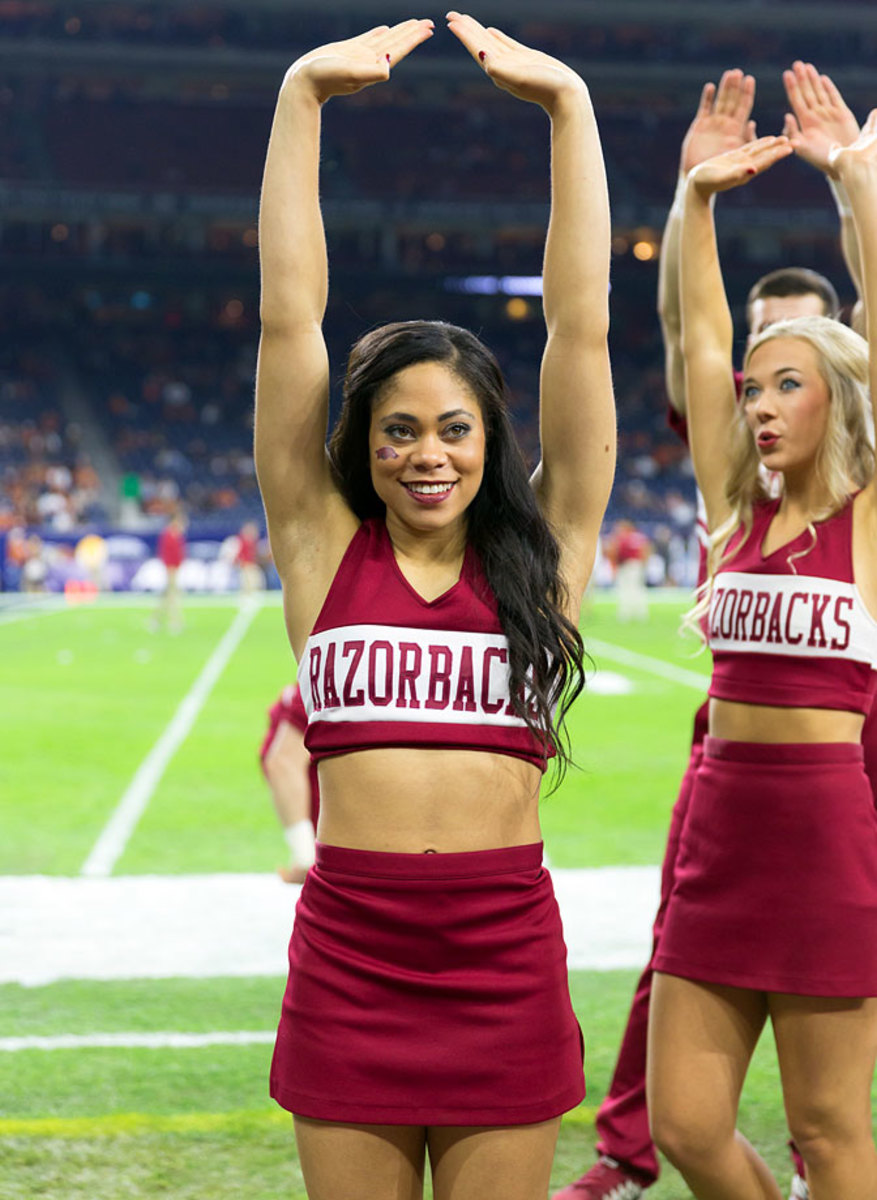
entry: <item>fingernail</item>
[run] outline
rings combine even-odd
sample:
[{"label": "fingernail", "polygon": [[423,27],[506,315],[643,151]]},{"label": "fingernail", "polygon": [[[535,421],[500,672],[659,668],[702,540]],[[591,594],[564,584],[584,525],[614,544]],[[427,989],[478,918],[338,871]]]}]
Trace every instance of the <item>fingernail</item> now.
[{"label": "fingernail", "polygon": [[750,166],[746,168],[746,173],[749,175],[754,175],[758,173],[755,168]]},{"label": "fingernail", "polygon": [[484,51],[482,49],[478,54],[479,60],[483,62],[486,56]]}]

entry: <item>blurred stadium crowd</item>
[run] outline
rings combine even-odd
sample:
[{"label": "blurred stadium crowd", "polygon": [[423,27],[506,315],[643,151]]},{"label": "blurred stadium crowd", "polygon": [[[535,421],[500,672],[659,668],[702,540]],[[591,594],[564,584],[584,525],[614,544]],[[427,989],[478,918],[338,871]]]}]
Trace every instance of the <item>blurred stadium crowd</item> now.
[{"label": "blurred stadium crowd", "polygon": [[[348,0],[318,6],[296,2],[205,3],[0,0],[0,435],[0,559],[3,588],[23,586],[27,561],[53,542],[68,549],[88,531],[140,538],[149,548],[168,514],[183,506],[192,536],[220,543],[249,519],[262,520],[251,449],[253,376],[258,335],[257,197],[274,99],[286,65],[309,46],[409,15],[397,5]],[[604,142],[613,208],[612,347],[620,423],[619,472],[606,523],[628,518],[652,540],[652,582],[691,583],[695,494],[687,454],[667,426],[661,342],[655,303],[661,228],[674,191],[680,143],[704,82],[738,65],[758,77],[757,115],[762,132],[780,129],[784,107],[780,73],[795,58],[810,59],[831,75],[860,119],[877,98],[865,65],[877,56],[877,14],[866,0],[828,5],[778,0],[722,6],[621,0],[603,11],[545,0],[539,6],[510,0],[478,13],[576,66],[590,84]],[[546,214],[546,127],[539,111],[516,113],[461,60],[457,48],[438,38],[391,82],[326,111],[323,192],[333,285],[326,330],[338,382],[348,347],[370,325],[416,314],[452,320],[477,331],[498,355],[509,382],[521,442],[533,462],[539,454],[533,417],[543,330],[538,279]],[[792,160],[728,203],[720,227],[729,293],[739,316],[749,283],[764,271],[785,264],[808,265],[831,276],[847,304],[854,294],[838,251],[835,208],[820,174]]]}]

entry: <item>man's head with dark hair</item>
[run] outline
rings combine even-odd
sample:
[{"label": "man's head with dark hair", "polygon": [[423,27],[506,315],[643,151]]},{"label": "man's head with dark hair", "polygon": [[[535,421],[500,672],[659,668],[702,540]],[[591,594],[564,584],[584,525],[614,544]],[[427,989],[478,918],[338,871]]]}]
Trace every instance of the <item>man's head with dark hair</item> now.
[{"label": "man's head with dark hair", "polygon": [[746,316],[750,339],[777,321],[806,316],[826,316],[833,319],[840,319],[840,304],[836,290],[827,278],[815,271],[806,268],[791,267],[777,269],[761,277],[750,290],[746,304]]}]

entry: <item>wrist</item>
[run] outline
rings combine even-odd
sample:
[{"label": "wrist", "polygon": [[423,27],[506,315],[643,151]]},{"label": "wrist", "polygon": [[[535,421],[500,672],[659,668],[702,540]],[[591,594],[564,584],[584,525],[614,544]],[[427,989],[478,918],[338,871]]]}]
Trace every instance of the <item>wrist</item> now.
[{"label": "wrist", "polygon": [[836,205],[838,213],[841,218],[847,218],[852,216],[852,208],[846,188],[840,180],[828,175],[828,184]]},{"label": "wrist", "polygon": [[290,66],[285,75],[280,90],[280,99],[287,105],[294,105],[306,109],[320,110],[327,97],[322,98],[317,94],[312,81],[308,78],[304,69],[306,64],[300,60]]},{"label": "wrist", "polygon": [[553,121],[569,117],[591,113],[592,109],[589,91],[583,80],[577,75],[572,75],[543,106],[549,117]]},{"label": "wrist", "polygon": [[688,178],[687,174],[680,167],[671,207],[671,213],[681,213],[684,208]]}]

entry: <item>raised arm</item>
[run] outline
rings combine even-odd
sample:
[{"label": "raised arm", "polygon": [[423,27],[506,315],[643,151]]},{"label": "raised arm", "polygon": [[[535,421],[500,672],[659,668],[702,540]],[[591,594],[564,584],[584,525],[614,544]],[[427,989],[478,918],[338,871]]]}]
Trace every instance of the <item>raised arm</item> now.
[{"label": "raised arm", "polygon": [[593,565],[599,532],[614,474],[616,440],[615,411],[607,343],[610,236],[608,197],[600,141],[588,91],[580,77],[564,64],[464,15],[449,13],[450,27],[497,86],[518,98],[541,105],[551,123],[551,212],[544,257],[543,302],[548,337],[541,365],[540,401],[541,463],[533,479],[540,504],[562,546],[561,569],[569,591],[571,609],[577,619],[579,602]]},{"label": "raised arm", "polygon": [[[869,381],[872,415],[877,425],[877,109],[873,109],[869,115],[856,141],[848,147],[836,147],[830,152],[829,166],[834,177],[845,187],[852,209],[861,255],[863,297],[866,313],[866,334],[869,345]],[[870,498],[869,508],[872,534],[877,538],[877,479],[872,479],[866,490]]]},{"label": "raised arm", "polygon": [[321,327],[327,299],[327,255],[319,199],[319,154],[322,105],[334,95],[350,94],[388,78],[392,66],[431,34],[431,21],[408,21],[391,28],[383,26],[352,39],[320,47],[301,57],[287,72],[280,91],[269,142],[262,187],[259,224],[261,275],[261,330],[256,387],[255,458],[275,560],[282,578],[316,542],[347,541],[351,518],[332,480],[325,448],[329,395],[329,366]]},{"label": "raised arm", "polygon": [[829,167],[829,153],[835,144],[842,147],[852,144],[859,135],[858,122],[830,77],[819,73],[813,64],[796,61],[790,69],[783,72],[783,80],[791,111],[785,117],[784,133],[788,136],[796,154],[826,175],[834,198],[840,223],[840,241],[844,259],[860,300],[862,296],[862,272],[859,247],[851,206],[843,184],[832,177]]},{"label": "raised arm", "polygon": [[708,158],[740,147],[755,138],[755,127],[750,118],[755,96],[755,78],[739,69],[724,71],[718,86],[711,82],[704,84],[697,111],[682,143],[677,188],[662,237],[658,282],[658,313],[662,329],[665,358],[665,382],[669,402],[679,415],[685,415],[684,367],[681,348],[681,316],[679,286],[680,238],[687,176],[692,169]]},{"label": "raised arm", "polygon": [[709,529],[716,529],[731,513],[724,489],[728,475],[728,434],[735,410],[736,396],[733,368],[733,325],[725,293],[718,252],[713,212],[715,194],[744,184],[793,151],[786,137],[764,137],[702,163],[690,173],[686,188],[681,239],[680,283],[682,334],[689,440],[696,478],[705,502]]}]

